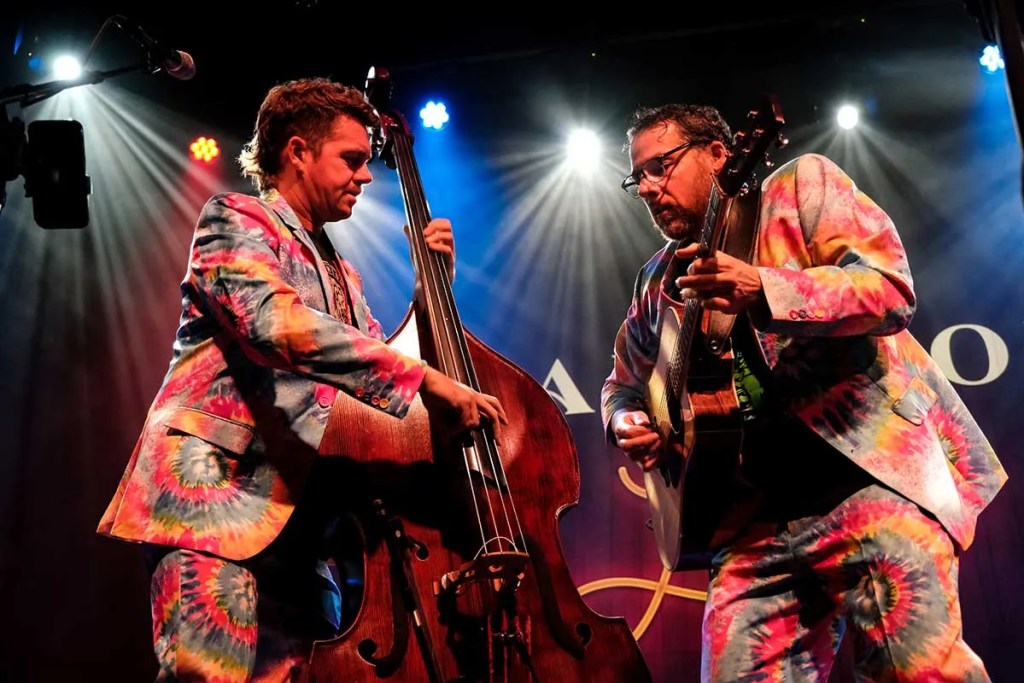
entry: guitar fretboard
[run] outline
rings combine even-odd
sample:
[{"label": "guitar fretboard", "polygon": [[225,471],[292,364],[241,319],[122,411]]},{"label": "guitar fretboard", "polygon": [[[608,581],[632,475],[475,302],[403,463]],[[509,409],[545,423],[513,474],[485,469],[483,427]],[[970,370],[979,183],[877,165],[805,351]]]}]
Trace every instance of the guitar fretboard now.
[{"label": "guitar fretboard", "polygon": [[[682,394],[690,360],[693,340],[702,309],[698,299],[687,299],[684,304],[684,313],[674,353],[670,365],[668,376],[669,380],[668,384],[673,397],[679,398]],[[724,198],[717,185],[713,183],[709,201],[698,243],[698,258],[705,258],[712,253],[712,241],[714,236],[715,226],[719,224],[719,214]]]}]

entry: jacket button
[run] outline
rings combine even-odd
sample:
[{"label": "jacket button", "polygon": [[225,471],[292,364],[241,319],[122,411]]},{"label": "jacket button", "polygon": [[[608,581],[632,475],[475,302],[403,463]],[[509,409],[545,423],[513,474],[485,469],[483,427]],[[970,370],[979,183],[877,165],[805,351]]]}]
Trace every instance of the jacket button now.
[{"label": "jacket button", "polygon": [[799,314],[796,310],[792,310],[789,312],[791,319],[795,320],[799,318]]},{"label": "jacket button", "polygon": [[814,314],[816,319],[823,319],[824,317],[824,313],[823,311],[819,309],[820,310],[816,310]]},{"label": "jacket button", "polygon": [[321,407],[326,408],[330,407],[333,402],[329,396],[323,395],[318,398],[318,402]]},{"label": "jacket button", "polygon": [[385,398],[381,398],[379,402],[379,406],[381,409],[385,409],[390,405],[389,400]]},{"label": "jacket button", "polygon": [[802,318],[807,318],[808,314],[806,310],[801,309],[799,312],[799,317]]},{"label": "jacket button", "polygon": [[364,396],[365,390],[361,387],[357,387],[354,392],[355,396],[360,398]]},{"label": "jacket button", "polygon": [[379,396],[375,395],[370,399],[371,404],[375,406],[379,406],[380,400]]}]

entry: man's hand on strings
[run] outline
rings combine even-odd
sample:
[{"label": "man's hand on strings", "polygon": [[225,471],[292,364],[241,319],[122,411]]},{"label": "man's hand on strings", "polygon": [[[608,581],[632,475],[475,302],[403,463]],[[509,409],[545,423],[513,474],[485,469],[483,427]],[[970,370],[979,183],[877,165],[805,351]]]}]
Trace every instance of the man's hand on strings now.
[{"label": "man's hand on strings", "polygon": [[[758,268],[718,250],[707,258],[695,258],[688,268],[687,275],[677,278],[676,283],[683,297],[699,299],[704,308],[732,314],[737,314],[753,306],[766,306]],[[696,256],[698,248],[696,243],[675,251],[676,258],[689,259]]]},{"label": "man's hand on strings", "polygon": [[459,432],[480,426],[482,417],[494,424],[508,425],[508,419],[503,407],[496,397],[478,392],[467,386],[450,378],[437,370],[428,366],[420,390],[426,404],[432,403],[451,415]]},{"label": "man's hand on strings", "polygon": [[424,237],[427,245],[431,250],[444,256],[449,278],[453,281],[455,274],[455,252],[454,237],[451,223],[448,219],[438,218],[430,221],[424,231]]}]

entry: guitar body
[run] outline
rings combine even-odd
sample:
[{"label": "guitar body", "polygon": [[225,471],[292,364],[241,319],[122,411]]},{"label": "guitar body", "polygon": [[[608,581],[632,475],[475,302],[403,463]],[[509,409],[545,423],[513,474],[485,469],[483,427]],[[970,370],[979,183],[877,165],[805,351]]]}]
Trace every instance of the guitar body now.
[{"label": "guitar body", "polygon": [[742,419],[735,387],[732,350],[728,348],[718,356],[705,352],[700,334],[694,341],[690,369],[685,386],[677,401],[670,389],[669,368],[679,338],[683,306],[663,293],[663,308],[658,359],[647,386],[647,403],[650,415],[664,446],[662,465],[644,475],[653,528],[660,557],[665,567],[673,571],[708,567],[715,548],[712,541],[716,531],[725,524],[742,442]]}]

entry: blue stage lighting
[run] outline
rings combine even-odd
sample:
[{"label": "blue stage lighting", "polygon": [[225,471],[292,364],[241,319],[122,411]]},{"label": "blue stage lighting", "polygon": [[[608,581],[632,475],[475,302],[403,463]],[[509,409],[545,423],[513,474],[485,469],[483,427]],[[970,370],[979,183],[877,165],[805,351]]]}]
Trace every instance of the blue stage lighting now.
[{"label": "blue stage lighting", "polygon": [[1005,64],[997,45],[987,45],[983,50],[982,55],[979,59],[979,62],[990,74],[1005,68]]},{"label": "blue stage lighting", "polygon": [[420,110],[420,116],[424,126],[429,128],[433,128],[439,130],[449,121],[450,117],[447,111],[445,104],[440,102],[428,101],[424,108]]}]

